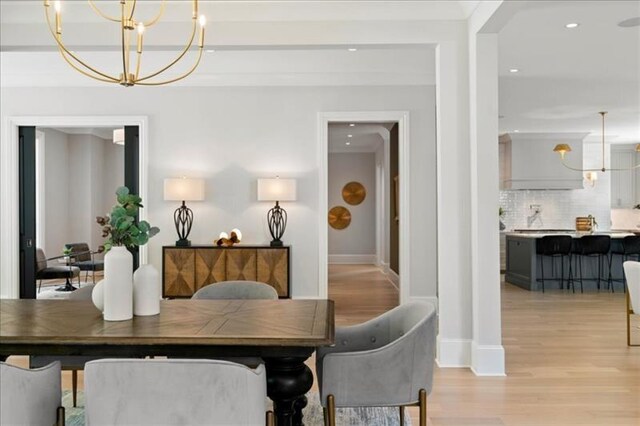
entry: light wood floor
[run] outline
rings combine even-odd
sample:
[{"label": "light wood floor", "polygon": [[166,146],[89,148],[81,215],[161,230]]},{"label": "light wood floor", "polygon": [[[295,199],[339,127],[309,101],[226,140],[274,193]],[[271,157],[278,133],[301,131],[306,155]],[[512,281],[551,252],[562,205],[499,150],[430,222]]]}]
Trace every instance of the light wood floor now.
[{"label": "light wood floor", "polygon": [[[468,369],[436,369],[433,392],[429,397],[429,425],[532,425],[626,425],[640,426],[640,348],[628,348],[626,343],[624,294],[596,293],[574,294],[561,291],[549,291],[544,294],[526,291],[502,282],[502,308],[503,342],[506,351],[507,377],[477,377]],[[398,293],[382,273],[371,267],[340,265],[331,267],[329,296],[336,301],[336,317],[339,324],[352,324],[371,318],[398,304]],[[640,321],[635,316],[633,341],[640,343]],[[417,409],[409,408],[413,423],[417,424]]]},{"label": "light wood floor", "polygon": [[[506,425],[529,426],[610,425],[640,426],[640,348],[626,347],[624,303],[624,294],[597,293],[573,294],[560,291],[549,291],[545,294],[530,292],[502,283],[502,300],[503,343],[506,353],[507,377],[477,377],[468,369],[436,369],[433,392],[429,397],[429,426]],[[341,265],[329,268],[329,295],[336,303],[336,321],[338,325],[356,324],[374,317],[396,306],[398,302],[398,292],[382,273],[374,267]],[[636,316],[633,324],[635,341],[640,343],[640,319]],[[63,387],[71,388],[70,372],[63,372]],[[25,357],[11,357],[9,362],[25,366]],[[407,410],[417,426],[417,410],[412,407]],[[312,358],[308,364],[313,368],[314,362]],[[82,374],[78,384],[82,386]]]}]

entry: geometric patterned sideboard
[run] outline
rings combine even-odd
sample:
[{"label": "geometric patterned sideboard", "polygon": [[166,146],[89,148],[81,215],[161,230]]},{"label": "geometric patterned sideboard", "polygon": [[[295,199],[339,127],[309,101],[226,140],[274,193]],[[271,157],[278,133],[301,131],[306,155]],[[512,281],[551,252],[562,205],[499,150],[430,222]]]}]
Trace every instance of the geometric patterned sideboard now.
[{"label": "geometric patterned sideboard", "polygon": [[290,298],[290,247],[250,246],[240,246],[229,247],[207,246],[195,246],[185,247],[163,246],[163,297],[174,298],[190,297],[198,290],[206,285],[221,281],[240,280],[248,280],[266,283],[275,288],[280,298]]}]

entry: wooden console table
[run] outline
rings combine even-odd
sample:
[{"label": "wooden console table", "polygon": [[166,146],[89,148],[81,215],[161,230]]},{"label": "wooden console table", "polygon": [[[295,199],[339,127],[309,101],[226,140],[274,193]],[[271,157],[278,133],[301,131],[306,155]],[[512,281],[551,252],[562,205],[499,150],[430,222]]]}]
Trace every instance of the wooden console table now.
[{"label": "wooden console table", "polygon": [[170,298],[179,298],[190,297],[198,290],[206,285],[222,281],[239,280],[257,281],[267,283],[276,289],[280,298],[290,298],[290,247],[250,246],[241,245],[230,247],[221,247],[208,245],[184,247],[168,246],[163,246],[163,297]]}]

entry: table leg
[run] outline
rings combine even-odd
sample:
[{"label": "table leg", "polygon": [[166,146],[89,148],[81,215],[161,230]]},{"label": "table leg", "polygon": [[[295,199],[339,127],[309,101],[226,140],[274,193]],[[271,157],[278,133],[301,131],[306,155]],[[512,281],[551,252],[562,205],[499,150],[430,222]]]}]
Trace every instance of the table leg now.
[{"label": "table leg", "polygon": [[307,404],[307,399],[305,395],[311,388],[313,383],[313,376],[311,371],[304,363],[307,357],[284,357],[280,358],[265,358],[267,374],[267,393],[274,403],[274,410],[277,426],[303,426],[302,410]]},{"label": "table leg", "polygon": [[65,292],[75,291],[76,289],[71,283],[69,279],[67,277],[65,285],[60,287],[56,288],[56,291]]}]

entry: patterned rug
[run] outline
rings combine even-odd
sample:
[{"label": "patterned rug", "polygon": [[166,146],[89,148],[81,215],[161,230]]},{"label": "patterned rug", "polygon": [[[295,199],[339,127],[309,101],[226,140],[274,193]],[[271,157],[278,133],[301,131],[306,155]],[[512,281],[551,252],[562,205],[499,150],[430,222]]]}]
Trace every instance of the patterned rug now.
[{"label": "patterned rug", "polygon": [[[346,409],[337,409],[336,416],[336,422],[338,426],[399,426],[399,410],[395,407],[387,407],[383,408],[368,408]],[[84,396],[82,391],[78,392],[77,408],[72,408],[72,396],[71,391],[64,391],[63,396],[63,403],[66,413],[66,426],[84,426]],[[312,392],[307,395],[309,403],[304,412],[304,423],[308,426],[323,426],[323,412],[319,402],[318,393]],[[405,426],[410,426],[411,422],[407,413],[405,417]]]}]

